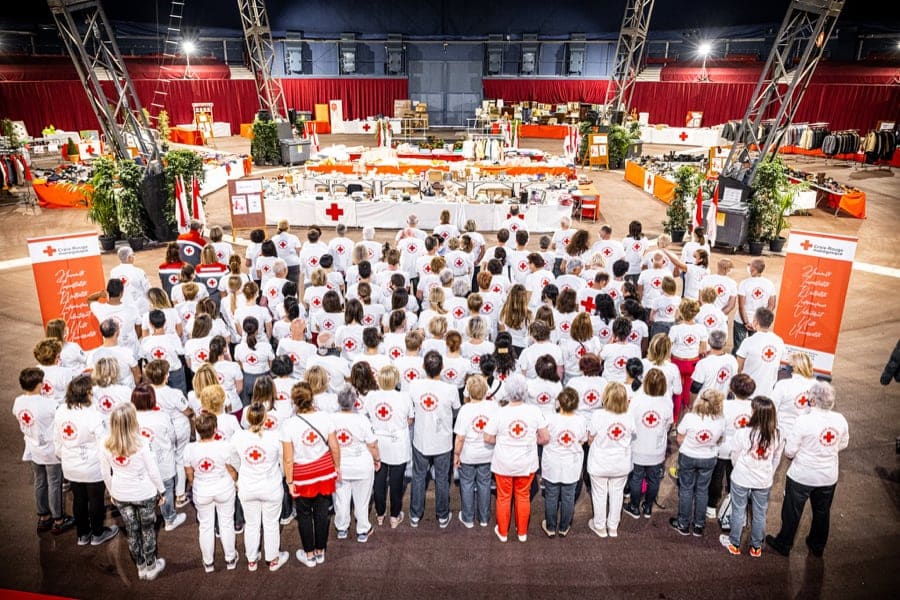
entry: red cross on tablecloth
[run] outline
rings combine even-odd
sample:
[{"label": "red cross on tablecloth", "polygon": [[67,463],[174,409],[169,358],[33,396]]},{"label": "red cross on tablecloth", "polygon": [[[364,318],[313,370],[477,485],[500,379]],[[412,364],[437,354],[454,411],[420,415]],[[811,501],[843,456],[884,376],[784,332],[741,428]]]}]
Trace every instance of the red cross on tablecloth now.
[{"label": "red cross on tablecloth", "polygon": [[344,210],[335,203],[331,203],[328,209],[326,209],[325,214],[329,216],[332,221],[338,221],[340,216],[344,215]]},{"label": "red cross on tablecloth", "polygon": [[688,134],[686,132],[682,131],[679,135],[679,139],[683,142],[688,138]]},{"label": "red cross on tablecloth", "polygon": [[371,128],[371,125],[367,122],[365,122],[362,127],[363,131],[364,130],[367,134]]}]

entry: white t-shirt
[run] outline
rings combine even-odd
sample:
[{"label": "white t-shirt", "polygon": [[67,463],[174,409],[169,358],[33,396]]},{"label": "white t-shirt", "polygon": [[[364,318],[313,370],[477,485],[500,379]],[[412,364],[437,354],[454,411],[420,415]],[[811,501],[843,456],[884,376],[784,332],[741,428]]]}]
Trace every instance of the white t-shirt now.
[{"label": "white t-shirt", "polygon": [[145,337],[140,340],[141,357],[147,361],[158,360],[165,360],[168,364],[170,372],[183,368],[179,356],[184,354],[185,351],[180,339],[176,335],[170,334],[164,334],[162,335],[152,335]]},{"label": "white t-shirt", "polygon": [[546,286],[554,282],[554,278],[551,272],[543,268],[535,271],[527,276],[524,284],[527,291],[532,293],[529,300],[529,307],[534,310],[541,305],[541,294]]},{"label": "white t-shirt", "polygon": [[[173,308],[163,308],[161,309],[165,316],[165,333],[173,334],[177,334],[176,325],[181,322],[180,316],[176,308],[172,307]],[[149,311],[142,313],[141,320],[141,329],[149,332],[151,329],[149,321]]]},{"label": "white t-shirt", "polygon": [[566,248],[570,242],[572,237],[576,231],[576,229],[570,228],[565,230],[561,229],[555,230],[551,239],[551,247],[554,247],[555,256],[561,258],[565,256]]},{"label": "white t-shirt", "polygon": [[613,263],[625,256],[625,250],[621,241],[610,239],[608,240],[598,240],[591,248],[589,254],[592,256],[599,253],[603,257],[607,270],[611,272]]},{"label": "white t-shirt", "polygon": [[528,391],[526,401],[527,404],[537,406],[544,414],[546,419],[556,413],[557,403],[557,398],[562,389],[562,384],[558,381],[551,381],[535,377],[528,380]]},{"label": "white t-shirt", "polygon": [[692,381],[700,382],[702,386],[701,391],[707,389],[713,389],[721,392],[727,394],[731,380],[738,370],[737,362],[733,355],[727,353],[720,355],[711,354],[701,360],[696,364],[694,372],[692,376]]},{"label": "white t-shirt", "polygon": [[736,432],[748,426],[752,412],[751,404],[750,400],[729,399],[724,401],[723,406],[723,417],[725,420],[725,432],[722,442],[719,447],[718,457],[724,459],[730,459],[733,440]]},{"label": "white t-shirt", "polygon": [[409,391],[409,386],[414,382],[423,379],[425,375],[422,358],[421,356],[410,356],[405,354],[394,360],[394,366],[399,370],[401,390],[405,391]]},{"label": "white t-shirt", "polygon": [[663,323],[674,323],[677,311],[682,300],[676,296],[670,296],[665,294],[661,294],[654,299],[649,307],[654,311],[652,314],[654,320]]},{"label": "white t-shirt", "polygon": [[662,295],[662,285],[664,277],[671,276],[669,272],[664,269],[651,268],[641,272],[638,278],[638,285],[643,287],[642,303],[643,307],[650,309],[654,308],[654,301]]},{"label": "white t-shirt", "polygon": [[701,289],[704,287],[712,287],[716,290],[717,298],[714,305],[721,310],[723,310],[731,298],[737,295],[737,283],[730,277],[724,275],[714,274],[710,274],[701,279]]},{"label": "white t-shirt", "polygon": [[336,438],[340,447],[341,467],[341,475],[343,479],[351,480],[371,477],[374,471],[374,463],[373,458],[367,447],[368,444],[376,443],[377,439],[371,423],[363,414],[358,413],[341,411],[332,415]]},{"label": "white t-shirt", "polygon": [[302,464],[306,464],[316,460],[330,450],[326,439],[334,430],[333,415],[319,411],[292,416],[280,429],[280,438],[282,442],[289,442],[293,444],[294,462]]},{"label": "white t-shirt", "polygon": [[728,333],[728,317],[714,304],[702,304],[695,320],[706,327],[708,333],[717,330]]},{"label": "white t-shirt", "polygon": [[282,487],[282,445],[278,431],[264,430],[259,433],[244,430],[236,432],[229,441],[240,461],[238,486],[240,496],[245,499],[265,499],[280,498]]},{"label": "white t-shirt", "polygon": [[625,383],[626,379],[626,367],[628,358],[641,358],[640,348],[630,343],[619,343],[613,342],[604,346],[600,354],[604,366],[603,375],[608,381],[614,381]]},{"label": "white t-shirt", "polygon": [[163,493],[165,489],[159,470],[146,444],[141,443],[137,452],[129,456],[112,456],[105,446],[105,440],[98,442],[99,450],[98,457],[110,497],[117,501],[128,502],[137,502],[152,499],[158,494]]},{"label": "white t-shirt", "polygon": [[660,464],[665,461],[669,428],[673,422],[673,405],[670,397],[662,396],[655,397],[649,396],[640,390],[632,398],[629,409],[635,423],[635,437],[632,443],[632,456],[634,464],[644,466],[651,466]]},{"label": "white t-shirt", "polygon": [[408,462],[412,459],[408,420],[414,416],[414,409],[410,396],[405,392],[390,390],[377,390],[367,393],[364,402],[365,411],[369,417],[378,440],[381,459],[383,463],[390,465],[400,465]]},{"label": "white t-shirt", "polygon": [[209,360],[209,344],[214,336],[211,334],[201,338],[193,338],[189,339],[184,343],[183,350],[185,356],[188,362],[188,366],[195,372],[201,365]]},{"label": "white t-shirt", "polygon": [[16,418],[25,441],[25,449],[22,457],[22,461],[31,461],[39,465],[50,465],[59,464],[59,458],[55,455],[53,425],[55,413],[58,406],[56,402],[44,398],[39,394],[24,394],[17,397],[13,404],[12,413]]},{"label": "white t-shirt", "polygon": [[239,460],[232,446],[229,441],[221,440],[191,442],[186,448],[184,454],[184,465],[193,469],[193,492],[196,497],[213,497],[235,489],[235,484],[227,469],[227,465],[234,467],[238,466]]},{"label": "white t-shirt", "polygon": [[679,323],[671,328],[668,333],[669,337],[672,341],[672,356],[684,359],[690,359],[698,357],[700,352],[700,344],[708,342],[708,333],[704,325],[697,323]]},{"label": "white t-shirt", "polygon": [[597,376],[596,377],[580,376],[572,379],[567,383],[568,387],[572,387],[578,394],[579,398],[579,403],[575,413],[585,421],[585,427],[590,421],[592,413],[602,407],[602,402],[603,394],[608,381],[605,378]]},{"label": "white t-shirt", "polygon": [[641,264],[644,253],[648,246],[648,240],[644,237],[637,239],[630,237],[625,237],[622,242],[624,253],[624,259],[628,262],[629,266],[627,275],[636,275],[641,273]]},{"label": "white t-shirt", "polygon": [[453,444],[452,428],[453,424],[453,410],[461,408],[457,386],[431,379],[417,379],[409,384],[408,391],[413,402],[415,411],[413,437],[413,445],[418,451],[427,456],[439,455],[451,451]]},{"label": "white t-shirt", "polygon": [[681,394],[683,389],[680,372],[677,366],[672,362],[667,360],[661,365],[657,365],[650,362],[649,359],[642,359],[643,367],[643,377],[645,380],[650,369],[656,368],[663,372],[666,379],[666,389],[663,395],[670,399],[675,395]]},{"label": "white t-shirt", "polygon": [[684,298],[698,299],[702,281],[709,273],[709,268],[691,264],[688,264],[684,282]]},{"label": "white t-shirt", "polygon": [[107,319],[113,319],[119,327],[118,345],[130,349],[137,357],[138,351],[138,339],[135,327],[140,325],[140,315],[137,308],[131,305],[125,304],[113,305],[108,303],[92,302],[88,305],[100,324]]},{"label": "white t-shirt", "polygon": [[677,434],[686,436],[680,447],[680,453],[695,459],[707,459],[716,457],[718,446],[724,434],[725,428],[725,419],[721,416],[713,418],[706,416],[701,417],[693,412],[688,412],[683,417],[677,428]]},{"label": "white t-shirt", "polygon": [[798,417],[810,412],[810,407],[808,391],[815,382],[815,378],[807,378],[794,373],[789,379],[778,381],[773,388],[772,399],[776,407],[778,427],[784,439],[788,438]]},{"label": "white t-shirt", "polygon": [[[65,402],[65,398],[67,387],[73,378],[79,374],[79,370],[74,369],[57,365],[50,365],[44,366],[40,365],[38,366],[44,373],[44,377],[40,389],[41,396],[47,399],[52,399],[55,404],[61,404]],[[115,347],[115,354],[127,358],[130,354],[128,350],[120,347]],[[132,356],[131,364],[136,364]],[[130,367],[127,371],[130,376],[131,374]],[[89,364],[92,369],[94,364]]]},{"label": "white t-shirt", "polygon": [[518,362],[518,369],[529,379],[533,379],[537,377],[535,369],[535,364],[538,358],[545,355],[549,355],[553,357],[558,365],[563,363],[562,349],[559,346],[548,341],[544,342],[536,342],[524,348],[519,357]]},{"label": "white t-shirt", "polygon": [[536,472],[538,467],[537,436],[538,430],[547,428],[545,415],[535,406],[515,402],[499,409],[485,427],[485,434],[497,436],[491,462],[491,469],[494,474],[505,476],[526,476]]},{"label": "white t-shirt", "polygon": [[226,405],[225,410],[232,412],[238,409],[242,404],[237,391],[237,382],[243,382],[243,373],[240,367],[236,362],[221,359],[212,365],[216,372],[218,381],[226,393]]},{"label": "white t-shirt", "polygon": [[631,446],[635,431],[634,418],[630,412],[619,414],[614,413],[605,409],[601,409],[593,412],[587,431],[593,438],[588,454],[587,471],[591,476],[612,477],[620,477],[628,474],[632,467]]},{"label": "white t-shirt", "polygon": [[542,478],[549,482],[564,484],[574,483],[580,478],[583,461],[583,449],[582,445],[587,439],[587,431],[584,419],[575,414],[566,415],[554,413],[547,416],[547,426],[550,436],[550,440],[543,450],[541,460]]},{"label": "white t-shirt", "polygon": [[738,350],[737,357],[744,359],[742,372],[751,376],[756,384],[755,395],[763,395],[770,396],[777,379],[778,371],[785,348],[783,340],[776,333],[769,332],[759,332],[745,339]]},{"label": "white t-shirt", "polygon": [[774,479],[774,475],[780,461],[783,448],[782,438],[777,438],[771,442],[768,448],[764,450],[759,449],[759,440],[751,438],[752,430],[748,427],[738,430],[735,434],[732,444],[732,452],[730,457],[734,466],[731,477],[734,484],[751,489],[766,489],[771,487]]},{"label": "white t-shirt", "polygon": [[330,253],[334,260],[334,269],[339,272],[344,272],[351,261],[352,250],[354,246],[354,242],[348,238],[344,237],[336,237],[331,239],[328,245]]},{"label": "white t-shirt", "polygon": [[469,465],[476,465],[487,464],[491,462],[494,448],[484,442],[484,432],[487,425],[499,409],[499,405],[492,401],[469,402],[462,406],[457,416],[454,433],[465,438],[460,456],[460,462]]},{"label": "white t-shirt", "polygon": [[[250,348],[246,341],[242,341],[235,347],[234,356],[235,360],[239,363],[243,371],[248,374],[261,374],[269,371],[271,361],[276,358],[269,342],[263,339],[258,339],[254,349]],[[257,334],[258,338],[262,337]]]},{"label": "white t-shirt", "polygon": [[174,425],[170,416],[163,411],[150,410],[146,411],[137,411],[137,417],[140,434],[148,446],[159,468],[160,475],[164,481],[176,477],[176,463],[175,450],[177,443]]},{"label": "white t-shirt", "polygon": [[833,485],[837,482],[839,471],[839,452],[848,446],[849,440],[849,433],[847,421],[841,414],[813,407],[808,414],[799,416],[796,421],[785,446],[785,454],[793,459],[786,475],[801,485],[816,487]]},{"label": "white t-shirt", "polygon": [[55,454],[59,456],[64,476],[68,480],[78,482],[98,482],[103,480],[98,457],[98,442],[107,436],[101,415],[91,407],[68,408],[64,403],[57,408],[53,423]]},{"label": "white t-shirt", "polygon": [[[744,297],[744,313],[752,323],[756,310],[761,307],[767,307],[769,298],[776,294],[775,286],[771,281],[763,277],[751,277],[742,281],[738,286],[737,295]],[[736,321],[742,323],[744,322],[739,309],[734,317]]]}]

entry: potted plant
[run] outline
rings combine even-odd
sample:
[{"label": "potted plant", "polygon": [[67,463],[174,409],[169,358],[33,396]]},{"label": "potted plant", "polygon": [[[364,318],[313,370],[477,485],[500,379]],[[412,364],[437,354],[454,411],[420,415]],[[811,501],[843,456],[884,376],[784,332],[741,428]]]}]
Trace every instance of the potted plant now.
[{"label": "potted plant", "polygon": [[173,239],[177,236],[178,230],[175,213],[175,181],[178,176],[183,177],[189,198],[190,193],[189,188],[192,177],[197,177],[200,183],[204,183],[205,175],[202,158],[194,152],[189,150],[171,150],[164,157],[164,169],[166,192],[166,202],[164,212],[169,231],[169,238]]},{"label": "potted plant", "polygon": [[119,227],[129,244],[135,251],[143,249],[145,240],[144,233],[144,210],[141,200],[141,184],[143,177],[143,170],[134,161],[126,160],[121,160],[116,162],[116,172],[117,178],[115,190],[114,189]]},{"label": "potted plant", "polygon": [[163,152],[167,152],[169,148],[169,141],[170,131],[169,117],[167,111],[161,110],[158,115],[157,120],[157,129],[159,136],[160,145]]},{"label": "potted plant", "polygon": [[77,162],[79,157],[79,152],[78,148],[76,144],[72,138],[68,138],[65,146],[63,152],[63,159],[67,161],[73,162]]},{"label": "potted plant", "polygon": [[256,120],[253,124],[253,132],[254,136],[251,142],[251,154],[256,165],[260,166],[270,164],[268,165],[280,164],[280,149],[278,137],[277,126],[274,121],[264,121]]},{"label": "potted plant", "polygon": [[611,168],[620,168],[624,165],[624,161],[629,152],[629,149],[639,141],[639,126],[635,124],[628,128],[618,125],[611,126],[608,133],[608,141],[609,163]]},{"label": "potted plant", "polygon": [[676,184],[673,198],[666,210],[667,220],[662,223],[665,232],[672,236],[672,241],[678,243],[683,241],[690,219],[690,214],[687,209],[687,199],[697,192],[699,174],[693,166],[683,165],[676,170],[674,175]]},{"label": "potted plant", "polygon": [[101,246],[104,251],[111,251],[115,246],[115,241],[118,236],[119,230],[117,208],[114,189],[115,185],[115,163],[110,159],[101,157],[93,162],[93,174],[85,191],[85,195],[88,202],[88,218],[100,227],[101,233],[99,237]]},{"label": "potted plant", "polygon": [[749,204],[748,241],[751,255],[761,255],[763,244],[777,237],[780,232],[779,225],[780,216],[783,216],[790,205],[782,211],[780,198],[783,192],[789,185],[785,165],[782,159],[776,155],[767,158],[758,165],[752,186],[753,191]]}]

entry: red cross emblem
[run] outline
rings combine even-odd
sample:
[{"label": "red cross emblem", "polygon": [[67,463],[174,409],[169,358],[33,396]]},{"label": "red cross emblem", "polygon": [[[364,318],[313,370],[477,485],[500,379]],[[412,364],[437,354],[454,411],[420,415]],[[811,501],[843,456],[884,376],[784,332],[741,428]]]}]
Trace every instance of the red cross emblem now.
[{"label": "red cross emblem", "polygon": [[657,426],[660,420],[658,413],[655,411],[651,410],[644,413],[642,419],[643,423],[648,427],[653,428]]},{"label": "red cross emblem", "polygon": [[814,245],[807,239],[806,239],[799,245],[806,251],[807,251]]},{"label": "red cross emblem", "polygon": [[661,279],[657,277],[651,283],[652,287],[658,290],[661,286],[661,282],[662,283]]},{"label": "red cross emblem", "polygon": [[408,253],[413,254],[417,253],[417,246],[414,244],[409,244],[407,247]]},{"label": "red cross emblem", "polygon": [[536,402],[541,405],[547,405],[551,400],[551,395],[545,392],[541,392],[536,398]]},{"label": "red cross emblem", "polygon": [[222,384],[224,381],[224,376],[220,373],[217,372],[216,375],[219,384]]},{"label": "red cross emblem", "polygon": [[191,256],[195,253],[195,249],[191,246],[190,245],[186,245],[183,249],[185,255],[190,256]]},{"label": "red cross emblem", "polygon": [[140,435],[146,439],[147,439],[149,443],[152,443],[155,438],[155,435],[152,429],[143,427],[139,431]]},{"label": "red cross emblem", "polygon": [[251,464],[258,464],[263,463],[266,457],[266,454],[264,449],[258,446],[254,445],[246,449],[245,453],[245,457],[247,461]]},{"label": "red cross emblem", "polygon": [[375,413],[378,418],[383,421],[387,421],[391,419],[392,413],[392,408],[389,404],[385,403],[379,403],[375,409]]},{"label": "red cross emblem", "polygon": [[827,428],[822,431],[819,437],[820,437],[820,442],[825,446],[832,446],[836,441],[838,436],[838,432],[832,428]]},{"label": "red cross emblem", "polygon": [[74,440],[77,436],[77,429],[71,421],[67,421],[61,430],[63,435],[63,438],[67,440]]},{"label": "red cross emblem", "polygon": [[602,328],[599,333],[600,340],[601,339],[608,339],[611,335],[611,330],[607,328]]},{"label": "red cross emblem", "polygon": [[724,286],[720,285],[719,285],[717,286],[716,287],[716,292],[718,296],[721,296],[725,294],[726,290]]},{"label": "red cross emblem", "polygon": [[457,258],[454,262],[454,264],[457,268],[461,268],[464,266],[464,262],[461,258]]},{"label": "red cross emblem", "polygon": [[413,369],[408,369],[404,374],[405,379],[409,382],[411,382],[415,380],[418,376],[418,374],[417,370]]},{"label": "red cross emblem", "polygon": [[617,290],[613,288],[614,289],[609,289],[608,294],[613,300],[616,300],[619,296],[619,294]]},{"label": "red cross emblem", "polygon": [[758,287],[752,291],[752,296],[757,300],[763,297],[764,293],[762,289]]},{"label": "red cross emblem", "polygon": [[202,471],[207,473],[215,469],[215,462],[208,458],[203,458],[197,467]]},{"label": "red cross emblem", "polygon": [[457,319],[461,319],[466,315],[461,307],[456,307],[454,310],[454,315]]},{"label": "red cross emblem", "polygon": [[451,382],[455,379],[457,374],[456,373],[453,369],[447,369],[444,374],[444,378]]},{"label": "red cross emblem", "polygon": [[596,286],[595,285],[594,281],[590,281],[588,282],[587,283],[587,287],[592,289]]},{"label": "red cross emblem", "polygon": [[588,390],[584,396],[584,401],[588,406],[592,407],[598,403],[601,397],[599,393],[595,390],[591,389],[592,390]]},{"label": "red cross emblem", "polygon": [[442,238],[446,240],[447,239],[449,238],[449,232],[447,231],[445,231],[440,234]]},{"label": "red cross emblem", "polygon": [[54,390],[53,385],[47,380],[46,379],[43,383],[41,390],[43,395],[47,396],[52,394]]},{"label": "red cross emblem", "polygon": [[612,249],[609,247],[604,247],[602,250],[602,254],[607,258],[611,256],[613,253]]},{"label": "red cross emblem", "polygon": [[344,343],[344,348],[349,352],[351,352],[355,350],[357,346],[357,344],[352,338],[348,338]]},{"label": "red cross emblem", "polygon": [[628,336],[628,340],[631,342],[636,342],[640,339],[640,335],[637,331],[632,331]]},{"label": "red cross emblem", "polygon": [[294,365],[297,365],[299,361],[299,356],[295,353],[292,352],[288,354],[288,355],[290,359]]},{"label": "red cross emblem", "polygon": [[321,298],[317,296],[314,296],[311,301],[312,305],[317,308],[321,306],[322,302]]},{"label": "red cross emblem", "polygon": [[570,328],[570,323],[567,321],[563,321],[560,325],[561,330],[564,332],[568,332]]},{"label": "red cross emblem", "polygon": [[642,244],[639,242],[635,242],[632,247],[633,251],[636,252],[641,252],[642,250]]},{"label": "red cross emblem", "polygon": [[304,444],[308,446],[312,446],[316,444],[318,440],[318,436],[315,432],[311,430],[307,430],[307,432],[303,435],[302,440]]},{"label": "red cross emblem", "polygon": [[331,203],[330,207],[324,213],[330,217],[332,221],[338,221],[340,216],[344,215],[344,210],[335,203]]},{"label": "red cross emblem", "polygon": [[256,364],[258,361],[258,359],[255,354],[249,354],[246,359],[246,363],[247,362],[252,365]]},{"label": "red cross emblem", "polygon": [[627,363],[627,360],[623,357],[621,356],[617,358],[615,362],[615,366],[619,369],[624,369]]},{"label": "red cross emblem", "polygon": [[371,128],[371,126],[367,121],[362,127],[365,132],[368,133]]},{"label": "red cross emblem", "polygon": [[716,377],[719,382],[724,383],[730,376],[730,371],[725,368],[721,368],[718,372]]},{"label": "red cross emblem", "polygon": [[665,309],[665,313],[668,315],[666,316],[670,316],[674,315],[675,311],[675,306],[670,304],[670,305],[666,306]]},{"label": "red cross emblem", "polygon": [[438,404],[437,399],[433,395],[429,394],[424,394],[421,398],[420,402],[424,410],[430,412],[436,409]]},{"label": "red cross emblem", "polygon": [[687,133],[683,131],[678,135],[679,139],[683,142],[688,138],[688,134],[685,134]]},{"label": "red cross emblem", "polygon": [[498,294],[502,291],[502,287],[499,285],[494,285],[493,289],[492,287],[492,292]]},{"label": "red cross emblem", "polygon": [[98,405],[103,413],[109,413],[113,407],[114,404],[112,400],[109,396],[104,396],[99,400]]},{"label": "red cross emblem", "polygon": [[340,244],[336,246],[336,252],[340,255],[341,255],[345,254],[345,247],[342,245]]},{"label": "red cross emblem", "polygon": [[608,436],[612,441],[617,441],[623,438],[626,433],[626,431],[623,425],[619,423],[613,423],[608,429]]},{"label": "red cross emblem", "polygon": [[119,465],[120,466],[126,466],[130,463],[130,459],[129,457],[120,455],[121,456],[116,456],[114,459],[115,463]]},{"label": "red cross emblem", "polygon": [[323,328],[330,331],[334,329],[335,327],[335,323],[331,319],[327,319],[323,321]]},{"label": "red cross emblem", "polygon": [[207,352],[203,349],[201,349],[195,354],[195,358],[200,362],[204,362],[207,360],[208,356]]},{"label": "red cross emblem", "polygon": [[757,447],[755,452],[757,460],[763,460],[768,458],[769,452],[767,449],[763,449],[762,447]]},{"label": "red cross emblem", "polygon": [[717,319],[712,315],[710,315],[706,318],[705,323],[708,328],[713,328],[717,323]]},{"label": "red cross emblem", "polygon": [[432,270],[429,264],[425,264],[427,265],[424,265],[423,270],[426,274],[431,274],[432,272]]},{"label": "red cross emblem", "polygon": [[267,416],[267,418],[263,425],[266,430],[273,430],[277,428],[278,422],[277,418],[271,416]]},{"label": "red cross emblem", "polygon": [[161,348],[155,348],[151,353],[152,356],[158,360],[162,360],[166,355],[165,351]]},{"label": "red cross emblem", "polygon": [[694,345],[697,340],[691,335],[687,335],[684,339],[685,344],[689,346],[690,346]]},{"label": "red cross emblem", "polygon": [[471,359],[472,364],[477,367],[480,363],[480,355],[475,354]]},{"label": "red cross emblem", "polygon": [[586,312],[591,313],[594,311],[596,305],[593,298],[589,296],[580,303]]},{"label": "red cross emblem", "polygon": [[557,437],[557,441],[561,446],[569,448],[575,441],[575,438],[572,432],[568,430],[564,430],[559,433]]},{"label": "red cross emblem", "polygon": [[586,354],[586,348],[582,345],[580,345],[576,351],[576,355],[580,358]]},{"label": "red cross emblem", "polygon": [[34,418],[28,410],[22,410],[17,415],[21,423],[26,427],[30,427]]},{"label": "red cross emblem", "polygon": [[703,429],[696,434],[696,438],[699,443],[704,444],[708,443],[712,438],[712,433],[708,430]]},{"label": "red cross emblem", "polygon": [[287,243],[285,240],[281,240],[278,245],[282,250],[287,248]]},{"label": "red cross emblem", "polygon": [[541,282],[541,286],[544,287],[546,287],[550,283],[548,279],[547,278],[543,278]]},{"label": "red cross emblem", "polygon": [[275,298],[276,297],[278,293],[277,289],[273,287],[274,288],[270,288],[269,295],[273,298]]},{"label": "red cross emblem", "polygon": [[762,353],[762,357],[764,361],[769,362],[773,361],[777,353],[774,347],[770,345],[765,347]]},{"label": "red cross emblem", "polygon": [[268,264],[264,264],[263,266],[263,270],[266,274],[267,273],[271,270],[271,268]]},{"label": "red cross emblem", "polygon": [[338,441],[341,446],[347,446],[352,440],[352,435],[345,429],[339,429],[336,435]]},{"label": "red cross emblem", "polygon": [[401,356],[402,352],[399,347],[393,347],[390,351],[390,356],[395,360]]},{"label": "red cross emblem", "polygon": [[319,261],[318,257],[314,256],[311,256],[308,261],[309,264],[314,267],[317,266],[317,265]]},{"label": "red cross emblem", "polygon": [[216,429],[214,436],[214,440],[219,441],[220,441],[226,438],[225,437],[223,433],[218,429]]},{"label": "red cross emblem", "polygon": [[526,434],[528,430],[527,425],[523,421],[519,420],[515,420],[510,424],[509,431],[510,436],[515,439],[519,439],[523,438]]},{"label": "red cross emblem", "polygon": [[374,318],[369,314],[370,315],[365,315],[363,319],[363,324],[366,325],[372,325],[374,322]]},{"label": "red cross emblem", "polygon": [[795,402],[795,406],[799,409],[806,409],[809,405],[809,401],[805,393],[803,393],[796,397]]},{"label": "red cross emblem", "polygon": [[221,261],[224,257],[224,252],[220,251],[217,251],[216,254],[217,259],[221,262]]},{"label": "red cross emblem", "polygon": [[277,400],[282,401],[290,400],[288,394],[282,391],[279,391],[277,395]]},{"label": "red cross emblem", "polygon": [[177,284],[179,280],[178,276],[174,274],[171,274],[168,279],[170,284],[173,285]]},{"label": "red cross emblem", "polygon": [[49,257],[51,257],[55,254],[56,250],[50,245],[49,245],[41,252],[43,253]]},{"label": "red cross emblem", "polygon": [[507,373],[502,373],[498,374],[498,378],[502,381],[504,381],[507,379],[508,375]]},{"label": "red cross emblem", "polygon": [[743,428],[747,426],[749,422],[749,417],[746,415],[740,415],[735,419],[734,424],[735,428],[738,429]]},{"label": "red cross emblem", "polygon": [[514,233],[520,228],[518,224],[514,222],[515,223],[511,223],[509,227],[510,231]]},{"label": "red cross emblem", "polygon": [[528,264],[527,262],[523,260],[518,263],[518,270],[521,272],[525,272],[528,268]]},{"label": "red cross emblem", "polygon": [[123,285],[124,286],[128,285],[128,281],[127,277],[123,276],[119,278],[120,279]]},{"label": "red cross emblem", "polygon": [[482,307],[482,313],[485,314],[490,314],[493,312],[493,308],[492,304],[488,302],[489,303],[485,303]]}]

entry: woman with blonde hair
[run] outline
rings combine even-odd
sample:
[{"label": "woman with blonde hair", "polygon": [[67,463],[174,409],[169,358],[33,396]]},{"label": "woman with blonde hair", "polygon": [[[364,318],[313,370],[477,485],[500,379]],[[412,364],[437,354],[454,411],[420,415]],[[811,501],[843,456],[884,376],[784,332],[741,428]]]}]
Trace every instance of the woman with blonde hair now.
[{"label": "woman with blonde hair", "polygon": [[181,319],[177,310],[173,305],[169,297],[162,288],[152,287],[147,291],[147,296],[149,307],[148,311],[141,316],[142,337],[150,335],[151,331],[149,320],[149,311],[156,309],[163,311],[166,318],[165,332],[177,334],[180,338],[184,338],[184,333]]},{"label": "woman with blonde hair", "polygon": [[304,381],[309,387],[313,396],[313,404],[316,410],[330,413],[334,413],[338,411],[337,398],[336,394],[330,392],[330,378],[326,369],[319,365],[314,365],[306,370],[304,377]]},{"label": "woman with blonde hair", "polygon": [[315,268],[310,275],[310,285],[305,288],[303,295],[302,302],[308,314],[311,316],[323,310],[324,294],[329,291],[327,284],[327,275],[324,269],[320,268]]},{"label": "woman with blonde hair", "polygon": [[593,517],[587,525],[599,537],[616,537],[621,514],[627,477],[632,468],[632,439],[635,433],[634,416],[628,412],[628,396],[625,386],[618,382],[610,382],[603,391],[603,407],[593,412],[587,428],[587,435],[590,448],[588,453],[587,470],[591,480],[591,496],[593,508]]},{"label": "woman with blonde hair", "polygon": [[460,521],[466,528],[473,528],[476,516],[482,527],[487,527],[490,516],[491,461],[493,449],[485,443],[483,432],[488,422],[499,408],[497,402],[485,401],[488,385],[486,379],[480,375],[472,375],[465,383],[465,402],[459,411],[454,428],[455,439],[453,456],[454,466],[459,472],[459,477],[461,500]]},{"label": "woman with blonde hair", "polygon": [[92,384],[92,404],[94,408],[102,417],[107,426],[110,414],[116,405],[129,402],[132,390],[128,386],[119,384],[120,374],[119,362],[113,357],[105,357],[98,360],[91,374]]},{"label": "woman with blonde hair", "polygon": [[138,569],[139,578],[143,580],[154,580],[166,567],[166,559],[158,558],[155,527],[156,517],[156,507],[163,505],[165,490],[158,465],[139,431],[137,414],[133,405],[127,403],[116,406],[110,415],[110,434],[100,446],[99,458],[103,477],[112,499],[123,519],[130,553]]},{"label": "woman with blonde hair", "polygon": [[[632,455],[633,467],[629,477],[630,501],[624,505],[624,512],[633,518],[650,518],[663,476],[668,443],[668,433],[673,421],[673,409],[670,396],[666,396],[667,386],[667,377],[659,367],[651,367],[646,371],[641,389],[632,398],[629,408],[634,417],[635,425],[635,437],[632,443]],[[648,485],[643,492],[643,480]]]},{"label": "woman with blonde hair", "polygon": [[647,357],[642,360],[644,372],[648,373],[651,368],[658,368],[666,376],[666,389],[664,394],[672,403],[682,394],[682,381],[679,369],[671,360],[672,341],[665,333],[659,333],[652,337],[648,346]]},{"label": "woman with blonde hair", "polygon": [[724,395],[717,390],[707,389],[702,391],[695,401],[690,412],[684,415],[677,427],[677,441],[680,447],[678,461],[679,498],[678,515],[669,519],[670,526],[683,536],[692,534],[696,537],[703,537],[708,499],[708,489],[717,460],[718,445],[725,432],[725,420],[723,416],[723,405]]},{"label": "woman with blonde hair", "polygon": [[783,439],[789,438],[797,418],[810,412],[809,390],[816,381],[811,356],[807,353],[798,351],[791,353],[790,362],[792,373],[790,378],[778,381],[773,388],[772,399],[778,413],[778,427]]},{"label": "woman with blonde hair", "polygon": [[528,342],[528,330],[533,319],[532,313],[528,306],[528,294],[523,284],[515,284],[509,290],[506,301],[500,311],[498,327],[500,331],[507,331],[511,337],[516,359]]},{"label": "woman with blonde hair", "polygon": [[67,326],[65,320],[61,318],[57,318],[49,320],[46,327],[46,337],[59,340],[62,344],[62,348],[59,358],[59,364],[63,367],[83,370],[86,365],[86,355],[79,344],[66,340]]},{"label": "woman with blonde hair", "polygon": [[428,298],[427,307],[420,313],[418,321],[418,328],[427,334],[429,331],[429,324],[432,319],[439,316],[448,317],[448,312],[444,305],[446,297],[444,289],[440,286],[432,287],[428,294]]}]

